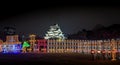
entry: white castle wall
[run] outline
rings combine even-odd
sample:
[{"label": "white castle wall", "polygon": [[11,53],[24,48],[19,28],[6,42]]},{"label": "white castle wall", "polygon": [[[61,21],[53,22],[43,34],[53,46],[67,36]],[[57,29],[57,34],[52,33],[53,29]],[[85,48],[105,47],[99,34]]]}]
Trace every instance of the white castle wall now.
[{"label": "white castle wall", "polygon": [[[57,40],[47,40],[47,52],[50,53],[69,53],[67,52],[72,53],[89,53],[92,51],[90,50],[95,50],[97,53],[98,50],[102,51],[103,50],[107,50],[105,51],[111,50],[111,45],[112,41],[110,40],[65,40],[61,41]],[[115,48],[118,50],[120,50],[120,40],[115,40],[114,45],[115,43]]]}]

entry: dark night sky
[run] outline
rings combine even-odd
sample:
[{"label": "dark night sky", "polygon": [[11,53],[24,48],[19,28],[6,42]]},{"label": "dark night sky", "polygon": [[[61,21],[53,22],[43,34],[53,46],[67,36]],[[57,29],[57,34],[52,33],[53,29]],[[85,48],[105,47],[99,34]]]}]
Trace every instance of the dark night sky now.
[{"label": "dark night sky", "polygon": [[12,5],[5,7],[1,8],[0,17],[1,26],[0,29],[3,30],[1,29],[5,26],[11,26],[15,25],[17,34],[18,33],[20,32],[29,33],[35,33],[41,36],[44,36],[46,32],[47,31],[48,31],[50,25],[52,25],[56,23],[60,26],[63,33],[75,33],[79,30],[84,29],[90,30],[91,29],[97,24],[101,24],[105,26],[108,26],[112,24],[120,24],[120,9],[119,5],[117,5],[118,3],[114,5],[106,3],[98,4],[83,4],[79,2],[80,3],[75,3],[57,2],[42,2],[36,5],[16,5],[18,7],[15,7],[15,5]]}]

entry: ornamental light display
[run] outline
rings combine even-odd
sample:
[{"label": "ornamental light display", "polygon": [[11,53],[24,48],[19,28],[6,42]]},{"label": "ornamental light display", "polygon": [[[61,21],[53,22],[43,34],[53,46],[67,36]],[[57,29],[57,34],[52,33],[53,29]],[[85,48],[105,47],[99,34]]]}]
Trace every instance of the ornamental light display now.
[{"label": "ornamental light display", "polygon": [[7,37],[6,35],[6,40],[2,45],[2,52],[5,53],[16,53],[21,52],[21,42],[19,42],[18,37],[18,35],[8,35]]},{"label": "ornamental light display", "polygon": [[2,46],[3,42],[0,38],[0,52],[2,52]]},{"label": "ornamental light display", "polygon": [[116,42],[113,38],[111,41],[111,48],[112,52],[111,50],[112,56],[112,61],[115,61],[116,59],[116,55],[117,49],[116,51],[115,44]]},{"label": "ornamental light display", "polygon": [[49,32],[48,30],[46,35],[45,33],[46,37],[45,35],[44,39],[55,39],[64,40],[65,38],[64,34],[63,33],[58,25],[59,24],[54,24],[56,25],[50,26]]},{"label": "ornamental light display", "polygon": [[26,48],[31,46],[29,44],[27,41],[24,41],[22,48]]},{"label": "ornamental light display", "polygon": [[22,52],[25,53],[27,52],[27,48],[30,47],[30,43],[29,45],[28,41],[24,41],[22,47]]},{"label": "ornamental light display", "polygon": [[36,46],[36,35],[32,34],[30,35],[29,36],[30,40],[29,41],[31,46],[30,47],[31,50],[34,51]]}]

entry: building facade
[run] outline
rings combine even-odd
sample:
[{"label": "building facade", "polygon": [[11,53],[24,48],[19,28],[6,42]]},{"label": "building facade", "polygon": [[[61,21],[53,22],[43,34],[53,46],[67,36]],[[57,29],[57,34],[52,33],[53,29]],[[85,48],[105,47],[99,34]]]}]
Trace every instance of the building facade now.
[{"label": "building facade", "polygon": [[39,40],[37,40],[37,45],[40,53],[46,53],[47,51],[47,40],[43,39]]},{"label": "building facade", "polygon": [[74,53],[87,53],[87,54],[91,53],[91,49],[92,50],[96,51],[94,52],[101,51],[101,53],[104,49],[107,53],[107,51],[111,50],[111,43],[114,43],[115,47],[115,50],[116,48],[119,52],[120,50],[120,40],[66,40],[62,41],[56,40],[47,40],[47,52],[50,53],[67,53],[65,52]]},{"label": "building facade", "polygon": [[29,38],[30,46],[30,48],[28,48],[32,51],[30,52],[34,52],[34,51],[36,44],[36,38],[35,40],[36,36],[37,35],[32,34],[30,35],[29,36],[30,40]]},{"label": "building facade", "polygon": [[[81,53],[90,54],[92,49],[93,50],[94,50],[95,53],[97,53],[97,51],[102,51],[100,52],[105,51],[107,54],[107,52],[112,50],[112,46],[113,47],[118,51],[116,52],[120,52],[120,39],[116,39],[115,41],[115,39],[101,40],[81,40],[67,39],[63,40],[55,39],[47,39],[49,40],[43,39],[37,39],[36,41],[35,36],[36,35],[31,35],[29,36],[30,38],[29,40],[30,46],[31,47],[26,49],[28,50],[32,50],[29,52],[34,53],[34,52],[45,53]],[[10,36],[6,36],[6,40],[4,43],[1,39],[0,42],[0,52],[7,53],[12,52],[10,53],[16,52],[20,52],[25,50],[22,50],[22,43],[19,41],[18,36],[19,35],[8,35]]]},{"label": "building facade", "polygon": [[21,52],[21,50],[22,46],[20,41],[18,39],[18,35],[8,35],[10,36],[6,36],[6,40],[2,45],[3,54],[4,53],[12,53]]}]

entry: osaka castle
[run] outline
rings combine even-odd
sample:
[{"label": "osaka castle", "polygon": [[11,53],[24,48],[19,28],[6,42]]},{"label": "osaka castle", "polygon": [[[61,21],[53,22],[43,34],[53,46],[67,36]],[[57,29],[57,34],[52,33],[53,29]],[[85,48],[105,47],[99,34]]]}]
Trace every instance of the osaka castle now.
[{"label": "osaka castle", "polygon": [[48,30],[46,35],[45,33],[46,37],[45,35],[44,39],[55,39],[64,40],[65,38],[63,33],[58,25],[59,24],[55,24],[52,26],[50,26],[49,32]]}]

